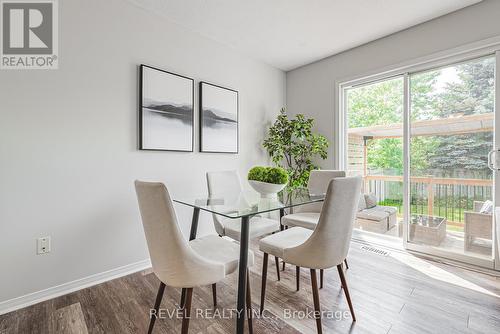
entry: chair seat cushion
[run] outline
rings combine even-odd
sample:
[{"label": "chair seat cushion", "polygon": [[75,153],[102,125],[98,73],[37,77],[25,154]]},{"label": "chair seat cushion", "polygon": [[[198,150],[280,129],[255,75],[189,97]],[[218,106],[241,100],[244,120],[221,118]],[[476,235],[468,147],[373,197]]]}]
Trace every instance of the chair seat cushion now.
[{"label": "chair seat cushion", "polygon": [[[193,250],[201,256],[215,262],[223,263],[225,267],[225,273],[227,275],[233,272],[238,268],[239,258],[239,252],[240,248],[238,244],[215,235],[209,235],[189,241],[189,243]],[[254,263],[254,254],[250,249],[248,252],[248,267],[252,266]]]},{"label": "chair seat cushion", "polygon": [[281,220],[283,225],[291,227],[301,227],[309,229],[314,230],[319,221],[320,213],[318,212],[302,212],[286,215]]},{"label": "chair seat cushion", "polygon": [[284,252],[285,249],[294,247],[299,245],[303,243],[310,237],[313,232],[312,230],[300,227],[294,227],[271,235],[264,238],[259,241],[259,246],[260,250],[264,252],[278,257],[283,258]]},{"label": "chair seat cushion", "polygon": [[[254,217],[250,219],[249,230],[249,234],[250,238],[259,237],[279,230],[280,226],[279,221],[272,219],[260,217]],[[229,237],[235,240],[240,240],[241,228],[241,219],[226,219],[222,222],[224,226],[224,234]]]},{"label": "chair seat cushion", "polygon": [[389,213],[378,209],[375,206],[374,208],[362,210],[362,211],[357,212],[356,217],[357,218],[376,221],[380,221],[389,217]]},{"label": "chair seat cushion", "polygon": [[390,215],[395,214],[397,213],[397,209],[396,207],[388,206],[377,206],[376,209],[386,212]]}]

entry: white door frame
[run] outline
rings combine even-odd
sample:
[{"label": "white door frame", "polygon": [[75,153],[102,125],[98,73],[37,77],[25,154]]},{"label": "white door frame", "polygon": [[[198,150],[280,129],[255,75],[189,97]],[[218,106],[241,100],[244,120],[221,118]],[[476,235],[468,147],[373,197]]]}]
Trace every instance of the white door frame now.
[{"label": "white door frame", "polygon": [[[403,204],[405,217],[405,222],[409,221],[409,162],[409,143],[410,139],[409,124],[410,107],[409,90],[409,73],[424,71],[490,55],[496,55],[496,82],[495,108],[494,113],[500,112],[500,36],[488,39],[449,50],[401,64],[375,71],[369,74],[335,82],[335,96],[339,99],[335,107],[335,149],[339,153],[335,160],[335,168],[340,169],[347,169],[347,122],[345,94],[346,90],[354,86],[368,84],[398,76],[404,76],[404,105],[403,138],[404,146],[403,153],[405,157],[404,161],[403,176],[404,195]],[[494,224],[495,230],[493,234],[493,255],[494,261],[470,257],[463,254],[449,252],[430,246],[425,246],[407,242],[407,237],[403,238],[403,244],[406,249],[431,255],[469,263],[492,269],[500,270],[500,223]],[[494,189],[493,200],[496,207],[500,206],[500,176],[499,172],[494,172]],[[494,148],[500,148],[500,125],[500,117],[495,117],[494,128],[495,128],[494,143]],[[403,235],[408,236],[407,224],[403,226]]]},{"label": "white door frame", "polygon": [[[495,98],[494,135],[494,149],[500,149],[500,51],[498,48],[495,53],[496,57],[495,76]],[[494,262],[495,260],[494,268],[500,271],[500,221],[496,221],[493,225],[495,229],[493,236]],[[494,194],[494,200],[495,208],[500,206],[500,176],[499,171],[494,171],[493,173],[495,189]],[[496,216],[494,211],[494,220],[496,220]]]}]

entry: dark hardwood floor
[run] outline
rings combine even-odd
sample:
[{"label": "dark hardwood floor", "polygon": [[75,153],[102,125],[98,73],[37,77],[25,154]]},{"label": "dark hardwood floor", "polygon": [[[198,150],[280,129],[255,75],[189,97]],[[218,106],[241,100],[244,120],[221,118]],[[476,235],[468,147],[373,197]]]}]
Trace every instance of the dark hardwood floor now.
[{"label": "dark hardwood floor", "polygon": [[[323,330],[327,333],[500,333],[500,279],[495,277],[426,260],[404,253],[392,251],[387,257],[362,250],[360,244],[352,243],[348,259],[350,269],[345,272],[357,318],[356,324],[352,322],[336,268],[325,271],[324,288],[320,290],[320,302],[324,311]],[[140,272],[79,291],[0,316],[0,333],[146,333],[149,321],[149,310],[153,305],[159,282],[154,275],[148,272]],[[281,281],[277,282],[274,261],[269,261],[265,318],[258,319],[254,314],[254,333],[316,333],[315,317],[306,315],[305,311],[314,309],[309,270],[302,268],[300,290],[296,291],[295,268],[288,265],[281,275]],[[211,286],[194,288],[193,305],[190,333],[234,333],[235,320],[221,317],[236,307],[236,274],[234,274],[217,286],[218,312],[216,319],[206,319],[214,312]],[[256,251],[257,263],[250,269],[253,307],[256,313],[259,308],[262,262],[262,253]],[[181,319],[157,319],[154,333],[180,333]],[[180,290],[167,287],[161,308],[172,312],[180,299]],[[293,311],[298,311],[294,318],[290,318]],[[255,242],[251,248],[257,249]]]}]

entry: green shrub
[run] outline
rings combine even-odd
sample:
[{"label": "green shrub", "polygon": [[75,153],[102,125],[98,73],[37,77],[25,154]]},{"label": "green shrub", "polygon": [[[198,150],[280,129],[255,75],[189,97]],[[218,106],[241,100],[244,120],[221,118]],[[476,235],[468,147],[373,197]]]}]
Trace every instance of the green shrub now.
[{"label": "green shrub", "polygon": [[248,173],[248,180],[251,180],[263,182],[275,184],[284,184],[288,183],[288,175],[285,170],[279,167],[268,167],[256,166],[251,169]]},{"label": "green shrub", "polygon": [[262,167],[258,166],[257,167],[253,167],[248,173],[248,177],[247,175],[248,180],[253,180],[258,181],[265,182],[267,173],[266,171],[266,167]]},{"label": "green shrub", "polygon": [[288,181],[288,175],[284,169],[279,167],[268,167],[267,170],[267,181],[265,182],[276,184],[286,184]]}]

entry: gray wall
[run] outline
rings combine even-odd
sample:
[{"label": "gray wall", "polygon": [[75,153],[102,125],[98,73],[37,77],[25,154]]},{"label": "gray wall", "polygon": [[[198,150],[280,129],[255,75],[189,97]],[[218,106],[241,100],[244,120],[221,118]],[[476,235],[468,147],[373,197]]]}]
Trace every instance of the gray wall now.
[{"label": "gray wall", "polygon": [[[195,34],[124,1],[59,0],[60,44],[59,70],[45,71],[0,71],[0,302],[12,298],[146,259],[148,254],[133,188],[134,179],[164,181],[174,195],[206,193],[205,171],[237,168],[243,176],[252,165],[268,162],[265,153],[260,147],[267,126],[284,103],[285,76],[283,72],[248,58],[224,46]],[[141,62],[188,76],[237,89],[240,97],[240,151],[239,155],[137,151],[137,66]],[[52,236],[52,253],[36,256],[35,238],[47,235]],[[177,207],[183,231],[188,233],[192,210]],[[211,216],[202,213],[199,231],[201,235],[213,231]]]},{"label": "gray wall", "polygon": [[336,97],[334,93],[335,81],[362,75],[393,65],[491,37],[500,35],[500,0],[486,0],[480,3],[392,35],[339,54],[288,72],[286,78],[287,108],[291,114],[302,113],[315,118],[318,131],[328,137],[331,142],[328,160],[321,162],[324,168],[333,168],[337,157],[334,151],[334,123],[336,118],[334,112]]}]

